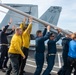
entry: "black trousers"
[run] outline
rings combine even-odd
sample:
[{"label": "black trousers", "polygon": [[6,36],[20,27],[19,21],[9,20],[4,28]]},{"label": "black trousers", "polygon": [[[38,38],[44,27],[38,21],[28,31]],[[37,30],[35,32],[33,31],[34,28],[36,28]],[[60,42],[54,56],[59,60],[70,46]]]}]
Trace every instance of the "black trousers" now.
[{"label": "black trousers", "polygon": [[68,62],[67,70],[65,74],[66,75],[71,75],[73,69],[74,67],[74,75],[76,75],[76,58],[68,57],[68,59],[67,64]]},{"label": "black trousers", "polygon": [[46,60],[47,58],[47,67],[43,73],[42,75],[49,75],[52,70],[55,63],[55,55],[51,55],[49,56],[48,54]]},{"label": "black trousers", "polygon": [[11,71],[12,71],[12,67],[11,62],[10,62],[5,74],[6,75],[10,75]]},{"label": "black trousers", "polygon": [[44,53],[42,53],[36,52],[35,55],[36,66],[37,66],[35,71],[34,74],[35,75],[40,75],[41,74],[44,62]]},{"label": "black trousers", "polygon": [[[10,62],[5,74],[6,75],[10,75],[12,70],[12,67],[11,62]],[[20,69],[21,62],[21,58],[22,58],[20,54],[18,61],[19,59],[19,67]]]},{"label": "black trousers", "polygon": [[23,75],[23,71],[26,64],[26,59],[27,61],[29,49],[24,47],[23,46],[23,50],[22,48],[24,55],[25,53],[26,58],[25,59],[21,58],[21,63],[20,68],[19,75]]},{"label": "black trousers", "polygon": [[65,51],[64,49],[62,54],[63,62],[64,63],[60,70],[58,71],[58,75],[65,75],[65,73],[67,69],[67,63],[68,65],[67,61],[68,55],[68,50]]},{"label": "black trousers", "polygon": [[0,64],[0,69],[7,66],[8,58],[8,46],[2,45],[1,47],[1,51]]},{"label": "black trousers", "polygon": [[12,68],[12,75],[19,75],[19,56],[21,55],[17,54],[9,54],[9,56]]}]

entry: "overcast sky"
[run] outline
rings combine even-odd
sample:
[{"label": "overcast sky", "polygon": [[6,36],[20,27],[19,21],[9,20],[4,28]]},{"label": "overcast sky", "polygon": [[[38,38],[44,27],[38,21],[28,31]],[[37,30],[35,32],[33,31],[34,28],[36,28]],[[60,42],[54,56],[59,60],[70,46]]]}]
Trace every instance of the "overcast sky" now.
[{"label": "overcast sky", "polygon": [[[76,32],[76,0],[0,0],[1,1],[3,2],[1,3],[9,3],[22,4],[33,4],[38,5],[39,16],[37,17],[39,17],[51,6],[61,6],[62,7],[62,11],[60,15],[60,17],[58,23],[58,27],[60,27],[64,29],[67,29],[71,31]],[[3,18],[3,17],[6,15],[0,12],[0,22],[1,22]],[[0,7],[0,10],[7,11],[7,9]]]}]

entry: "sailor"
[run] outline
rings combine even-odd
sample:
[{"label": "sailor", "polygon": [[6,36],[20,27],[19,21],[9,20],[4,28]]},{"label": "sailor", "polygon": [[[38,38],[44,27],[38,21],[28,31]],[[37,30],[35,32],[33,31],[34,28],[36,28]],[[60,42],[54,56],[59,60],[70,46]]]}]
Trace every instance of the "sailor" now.
[{"label": "sailor", "polygon": [[[20,27],[22,30],[22,39],[24,44],[23,44],[22,46],[22,50],[26,56],[26,57],[24,60],[21,56],[19,59],[19,75],[21,75],[25,72],[24,69],[24,68],[26,64],[26,59],[27,59],[29,50],[27,48],[29,48],[30,39],[30,35],[32,28],[32,18],[29,18],[29,22],[30,22],[28,26],[25,24],[26,20],[26,17],[25,17],[20,25]],[[10,75],[12,69],[11,64],[12,63],[10,63],[8,68],[6,72],[6,75]],[[24,45],[25,45],[25,48],[24,46],[23,46]],[[27,44],[25,44],[25,43],[26,43]],[[28,46],[29,47],[27,47],[27,46]]]},{"label": "sailor", "polygon": [[71,35],[68,34],[66,35],[65,36],[62,40],[62,51],[63,49],[62,54],[63,62],[63,66],[61,68],[58,72],[58,75],[65,75],[65,73],[67,69],[67,61],[69,48],[69,43],[72,39],[71,40]]},{"label": "sailor", "polygon": [[67,70],[65,74],[66,75],[71,75],[73,68],[74,70],[74,75],[76,75],[76,33],[73,33],[71,36],[72,39],[69,44],[69,48],[68,57],[67,63],[68,67],[67,65]]},{"label": "sailor", "polygon": [[[23,33],[22,33],[22,40],[23,40],[22,50],[26,57],[26,58],[21,60],[20,71],[19,75],[23,75],[23,72],[24,72],[24,68],[26,64],[26,61],[28,57],[29,47],[30,46],[30,35],[32,30],[32,21],[33,19],[32,18],[29,18],[29,25],[27,26],[27,29],[26,26],[24,26],[24,24],[22,24],[20,26],[22,28],[23,31]],[[25,28],[26,28],[26,29]]]},{"label": "sailor", "polygon": [[[44,61],[44,56],[45,46],[44,42],[48,39],[49,39],[50,33],[50,26],[47,26],[47,30],[46,27],[44,31],[42,35],[42,32],[41,30],[38,30],[36,33],[37,36],[36,41],[36,51],[35,55],[36,67],[37,65],[34,75],[40,75],[43,67]],[[46,34],[46,32],[47,32],[47,33]]]},{"label": "sailor", "polygon": [[55,34],[53,33],[50,34],[50,36],[49,40],[47,44],[48,48],[47,57],[46,56],[47,62],[47,67],[43,73],[42,75],[52,75],[50,73],[53,68],[55,62],[55,58],[57,51],[56,47],[56,43],[62,36],[61,32],[60,34],[61,30],[60,29],[56,29],[58,30],[58,34],[55,39]]},{"label": "sailor", "polygon": [[[25,29],[26,29],[25,24],[26,19],[25,17],[20,25],[21,30],[22,28],[22,34]],[[6,74],[4,75],[10,75],[10,74],[12,70],[12,67],[10,62],[9,65],[6,71]],[[21,57],[20,55],[19,62],[19,66],[21,63]]]},{"label": "sailor", "polygon": [[16,27],[15,33],[12,38],[11,43],[11,44],[8,51],[9,55],[9,57],[12,67],[12,75],[19,75],[19,57],[22,56],[24,60],[25,58],[25,56],[21,49],[22,45],[22,38],[21,37],[22,33],[22,29],[18,27],[17,29]]},{"label": "sailor", "polygon": [[[14,26],[12,27],[12,31],[11,32],[7,32],[7,28],[11,25],[12,21],[12,19],[9,20],[11,21],[7,24],[9,25],[7,25],[4,27],[3,27],[1,32],[0,33],[0,37],[1,43],[0,44],[1,48],[1,52],[0,65],[0,70],[1,68],[3,72],[5,70],[2,68],[7,68],[8,55],[8,43],[7,36],[13,33],[14,31]],[[6,57],[6,58],[5,59],[5,57]],[[4,60],[5,60],[5,61],[4,62]]]}]

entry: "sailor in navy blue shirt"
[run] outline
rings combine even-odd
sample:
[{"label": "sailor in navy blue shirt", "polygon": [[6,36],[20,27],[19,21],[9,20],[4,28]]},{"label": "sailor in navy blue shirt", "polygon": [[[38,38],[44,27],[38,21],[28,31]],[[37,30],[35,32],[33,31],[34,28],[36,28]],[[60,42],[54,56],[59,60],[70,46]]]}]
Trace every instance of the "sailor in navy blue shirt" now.
[{"label": "sailor in navy blue shirt", "polygon": [[47,30],[46,27],[44,31],[42,35],[41,29],[40,31],[39,29],[36,34],[37,34],[36,43],[36,48],[35,59],[37,67],[36,68],[34,75],[40,75],[43,67],[44,61],[44,56],[45,46],[44,42],[48,39],[49,39],[50,33],[50,26],[47,26]]},{"label": "sailor in navy blue shirt", "polygon": [[76,75],[76,33],[74,33],[73,35],[72,33],[72,37],[71,35],[72,39],[69,44],[69,47],[68,58],[67,62],[68,66],[66,73],[66,75],[71,75],[71,74],[74,67],[74,75]]},{"label": "sailor in navy blue shirt", "polygon": [[47,61],[47,67],[43,73],[42,75],[52,75],[50,73],[53,68],[56,54],[57,53],[56,44],[56,43],[62,36],[61,32],[60,34],[61,30],[59,28],[58,30],[58,34],[56,38],[54,37],[56,36],[52,33],[51,32],[49,40],[47,44],[48,45],[48,49],[47,58],[46,57]]},{"label": "sailor in navy blue shirt", "polygon": [[[7,32],[7,28],[8,28],[12,21],[12,19],[10,19],[10,23],[9,21],[8,25],[4,26],[2,29],[2,31],[0,31],[0,41],[1,39],[0,44],[1,48],[1,52],[0,65],[0,69],[4,70],[2,69],[7,67],[8,55],[8,43],[7,36],[13,33],[14,31],[14,27],[13,27],[11,32]],[[6,58],[6,59],[3,58],[7,57]],[[4,60],[5,60],[5,61],[4,62]]]},{"label": "sailor in navy blue shirt", "polygon": [[65,35],[65,36],[62,40],[62,55],[63,61],[63,65],[59,71],[58,70],[58,75],[65,75],[65,73],[67,69],[67,61],[69,48],[69,43],[72,39],[71,40],[71,36],[72,35],[69,34]]}]

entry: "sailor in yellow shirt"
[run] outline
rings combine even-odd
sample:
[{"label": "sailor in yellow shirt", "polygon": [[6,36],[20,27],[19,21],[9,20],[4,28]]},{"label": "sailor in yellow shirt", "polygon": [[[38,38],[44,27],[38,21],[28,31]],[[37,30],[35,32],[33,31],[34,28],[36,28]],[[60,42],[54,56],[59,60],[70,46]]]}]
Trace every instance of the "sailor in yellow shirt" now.
[{"label": "sailor in yellow shirt", "polygon": [[[25,64],[26,66],[26,62],[28,55],[29,48],[30,42],[30,36],[32,28],[32,20],[34,19],[30,18],[29,19],[29,24],[26,29],[26,25],[24,25],[25,23],[23,23],[19,26],[21,27],[23,31],[22,35],[23,43],[23,50],[22,48],[24,55],[25,53],[26,58],[22,60],[20,68],[20,74],[18,75],[23,75]],[[24,22],[27,20],[25,18]]]},{"label": "sailor in yellow shirt", "polygon": [[23,58],[24,60],[25,58],[25,56],[21,49],[22,45],[22,36],[21,38],[22,33],[22,29],[20,28],[16,28],[15,33],[12,38],[10,47],[8,51],[10,60],[12,67],[13,70],[12,75],[20,75],[18,74],[19,72],[19,60],[20,54]]}]

